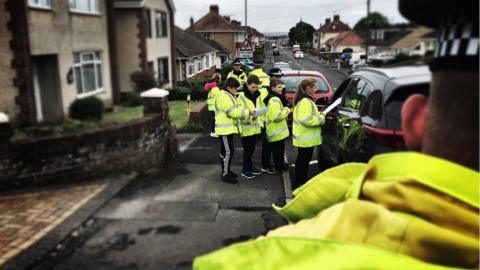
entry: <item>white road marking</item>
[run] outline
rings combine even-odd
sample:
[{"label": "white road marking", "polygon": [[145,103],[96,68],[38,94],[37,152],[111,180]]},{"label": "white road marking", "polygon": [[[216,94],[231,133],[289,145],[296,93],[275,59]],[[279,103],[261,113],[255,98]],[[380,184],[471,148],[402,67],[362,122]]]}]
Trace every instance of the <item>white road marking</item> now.
[{"label": "white road marking", "polygon": [[285,55],[286,54],[290,59],[292,59],[293,62],[299,66],[304,70],[306,69],[294,59],[290,54],[291,53],[289,53],[282,48],[281,49]]},{"label": "white road marking", "polygon": [[196,139],[200,137],[200,136],[201,135],[197,134],[193,136],[192,136],[187,142],[179,147],[179,152],[182,153],[187,150],[187,149]]}]

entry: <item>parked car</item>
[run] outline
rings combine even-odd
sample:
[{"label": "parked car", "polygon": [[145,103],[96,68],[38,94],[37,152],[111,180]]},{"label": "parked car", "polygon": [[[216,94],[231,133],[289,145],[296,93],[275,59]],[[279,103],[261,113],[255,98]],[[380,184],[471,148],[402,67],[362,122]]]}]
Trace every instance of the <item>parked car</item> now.
[{"label": "parked car", "polygon": [[[330,85],[326,79],[321,73],[316,71],[296,70],[290,70],[284,71],[282,70],[283,75],[282,80],[285,85],[286,96],[289,102],[289,107],[293,108],[294,102],[294,98],[298,85],[303,79],[308,78],[316,78],[318,82],[317,90],[313,98],[321,111],[327,103],[331,102],[333,97],[333,93],[332,89]],[[287,120],[289,127],[292,123],[292,116],[291,114]]]},{"label": "parked car", "polygon": [[378,61],[384,64],[391,60],[393,60],[395,57],[396,56],[392,53],[382,53],[369,57],[368,62],[377,61]]},{"label": "parked car", "polygon": [[273,49],[277,48],[277,44],[276,43],[272,43],[271,47],[272,45],[272,48],[275,48]]},{"label": "parked car", "polygon": [[365,64],[366,62],[366,54],[364,53],[351,53],[351,58],[347,61],[349,61],[349,65],[360,64]]},{"label": "parked car", "polygon": [[280,50],[278,48],[274,48],[273,51],[273,55],[275,56],[276,55],[280,55]]},{"label": "parked car", "polygon": [[275,62],[273,66],[273,68],[278,68],[282,70],[283,73],[283,71],[292,70],[289,64],[284,62]]},{"label": "parked car", "polygon": [[347,52],[348,53],[342,53],[340,56],[340,60],[345,62],[351,59],[352,56],[351,53]]},{"label": "parked car", "polygon": [[297,53],[296,52],[301,50],[300,45],[293,45],[292,50],[293,53]]},{"label": "parked car", "polygon": [[296,51],[295,54],[295,58],[300,59],[298,58],[302,58],[303,60],[304,56],[304,55],[302,51]]},{"label": "parked car", "polygon": [[417,93],[427,95],[431,78],[431,73],[425,65],[416,67],[376,68],[366,68],[359,70],[342,82],[335,93],[333,101],[342,97],[340,105],[328,114],[326,124],[322,127],[323,143],[319,148],[318,155],[319,166],[323,169],[346,162],[366,162],[373,156],[377,154],[401,150],[405,149],[403,134],[401,130],[401,109],[406,99],[410,96]]},{"label": "parked car", "polygon": [[[242,66],[246,66],[247,72],[249,72],[253,70],[253,61],[249,59],[240,59]],[[233,60],[229,59],[222,63],[222,67],[226,66],[231,65],[233,64]]]},{"label": "parked car", "polygon": [[356,71],[360,69],[365,68],[369,66],[368,64],[356,64],[352,65],[352,66],[349,72],[347,73],[350,75]]}]

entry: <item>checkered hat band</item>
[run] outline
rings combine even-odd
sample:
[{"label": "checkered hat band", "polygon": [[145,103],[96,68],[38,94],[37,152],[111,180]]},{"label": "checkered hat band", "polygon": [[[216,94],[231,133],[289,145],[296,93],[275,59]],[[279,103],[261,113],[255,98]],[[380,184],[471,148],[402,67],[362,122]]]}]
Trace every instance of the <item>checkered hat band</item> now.
[{"label": "checkered hat band", "polygon": [[434,54],[434,58],[430,64],[432,69],[478,69],[479,45],[479,27],[478,16],[475,18],[468,18],[464,16],[460,16],[450,15],[442,20],[442,26],[439,32],[438,43]]}]

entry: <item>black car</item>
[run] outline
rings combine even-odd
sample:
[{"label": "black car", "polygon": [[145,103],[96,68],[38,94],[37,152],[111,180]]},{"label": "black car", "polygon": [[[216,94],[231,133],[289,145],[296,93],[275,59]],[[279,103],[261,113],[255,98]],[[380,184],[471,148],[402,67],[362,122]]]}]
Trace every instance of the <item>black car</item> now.
[{"label": "black car", "polygon": [[406,99],[413,94],[418,94],[428,95],[429,85],[431,75],[428,67],[424,66],[410,67],[384,68],[365,68],[357,71],[347,78],[338,88],[334,95],[333,101],[342,98],[340,105],[327,114],[326,124],[322,127],[323,143],[319,148],[318,154],[319,166],[323,169],[346,162],[366,162],[373,156],[377,154],[395,151],[404,150],[405,146],[401,129],[401,108]]},{"label": "black car", "polygon": [[273,55],[275,56],[276,55],[280,55],[280,50],[278,48],[274,48],[273,51]]}]

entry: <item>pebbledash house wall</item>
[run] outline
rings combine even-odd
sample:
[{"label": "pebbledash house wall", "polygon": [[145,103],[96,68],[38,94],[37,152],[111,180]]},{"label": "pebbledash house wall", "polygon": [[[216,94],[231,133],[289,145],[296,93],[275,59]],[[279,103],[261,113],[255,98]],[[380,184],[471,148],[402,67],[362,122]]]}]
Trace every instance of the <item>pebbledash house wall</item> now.
[{"label": "pebbledash house wall", "polygon": [[110,69],[110,62],[108,38],[106,1],[98,1],[99,14],[83,14],[70,11],[68,1],[51,1],[52,6],[51,10],[44,10],[33,8],[28,8],[28,22],[31,53],[32,57],[43,55],[57,55],[61,94],[64,115],[68,112],[68,108],[73,101],[77,98],[77,94],[75,82],[71,83],[67,82],[67,74],[73,68],[74,62],[74,53],[90,51],[99,51],[102,63],[102,69],[103,91],[93,94],[101,99],[107,107],[112,107],[112,93]]},{"label": "pebbledash house wall", "polygon": [[154,100],[144,104],[145,117],[125,124],[73,134],[51,136],[16,142],[0,142],[0,189],[10,188],[35,183],[47,184],[62,181],[86,181],[107,175],[116,175],[135,171],[141,174],[158,170],[170,160],[174,158],[177,152],[177,143],[175,133],[175,129],[169,120],[168,105],[166,98],[159,100]]},{"label": "pebbledash house wall", "polygon": [[16,117],[19,112],[19,109],[16,104],[15,99],[18,95],[18,89],[15,85],[14,87],[15,71],[12,66],[13,53],[10,47],[10,43],[12,39],[12,33],[8,29],[7,24],[10,20],[10,13],[6,11],[6,6],[2,1],[0,4],[0,112],[4,112],[11,118],[12,122],[16,122]]},{"label": "pebbledash house wall", "polygon": [[140,56],[141,51],[139,22],[138,18],[140,10],[134,9],[115,9],[115,28],[117,40],[116,46],[117,46],[117,54],[120,91],[125,92],[133,90],[133,87],[130,80],[130,74],[135,71],[142,70],[142,60]]}]

